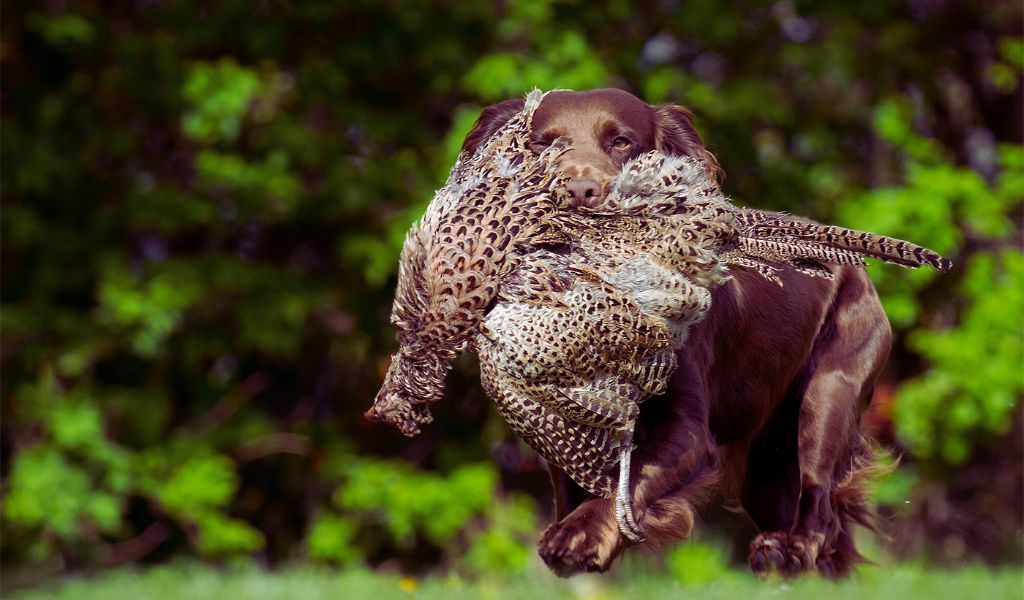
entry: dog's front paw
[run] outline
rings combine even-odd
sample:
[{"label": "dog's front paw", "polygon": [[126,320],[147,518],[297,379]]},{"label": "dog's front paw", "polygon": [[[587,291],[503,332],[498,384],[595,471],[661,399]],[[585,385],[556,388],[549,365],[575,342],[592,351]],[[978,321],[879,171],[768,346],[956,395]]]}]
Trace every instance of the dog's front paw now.
[{"label": "dog's front paw", "polygon": [[777,572],[786,577],[791,577],[814,569],[820,544],[813,541],[803,536],[779,532],[766,532],[757,536],[751,544],[750,548],[749,563],[754,573],[758,575],[767,575],[773,572]]},{"label": "dog's front paw", "polygon": [[584,503],[561,521],[550,525],[542,534],[539,544],[539,554],[550,569],[559,576],[565,577],[584,572],[604,572],[610,567],[612,560],[623,550],[622,538],[615,520],[612,499],[593,499]]}]

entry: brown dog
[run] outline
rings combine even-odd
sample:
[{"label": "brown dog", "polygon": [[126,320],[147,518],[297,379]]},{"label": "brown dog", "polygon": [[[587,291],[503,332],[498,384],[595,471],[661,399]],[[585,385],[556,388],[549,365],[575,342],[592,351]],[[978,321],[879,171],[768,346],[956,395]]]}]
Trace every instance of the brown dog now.
[{"label": "brown dog", "polygon": [[[834,281],[782,270],[783,288],[743,268],[732,268],[733,280],[715,290],[708,318],[692,328],[668,393],[643,403],[636,431],[631,476],[635,512],[642,527],[656,542],[687,537],[692,531],[696,508],[711,488],[739,501],[761,532],[750,544],[749,562],[755,573],[778,571],[788,575],[813,570],[835,576],[846,574],[859,557],[850,531],[855,522],[867,525],[868,509],[861,485],[872,461],[869,444],[860,431],[859,415],[871,398],[874,383],[888,356],[892,331],[873,286],[863,269],[834,267]],[[535,112],[531,148],[539,152],[559,136],[571,139],[573,146],[558,165],[570,179],[568,190],[578,204],[598,203],[625,161],[651,150],[704,158],[714,171],[718,167],[693,127],[690,112],[678,106],[651,106],[623,91],[608,89],[583,92],[552,92]],[[614,517],[613,499],[591,497],[555,467],[551,468],[558,520],[543,533],[538,549],[543,560],[559,575],[606,570],[627,545]],[[524,106],[522,100],[511,100],[486,108],[462,146],[471,152]]]}]

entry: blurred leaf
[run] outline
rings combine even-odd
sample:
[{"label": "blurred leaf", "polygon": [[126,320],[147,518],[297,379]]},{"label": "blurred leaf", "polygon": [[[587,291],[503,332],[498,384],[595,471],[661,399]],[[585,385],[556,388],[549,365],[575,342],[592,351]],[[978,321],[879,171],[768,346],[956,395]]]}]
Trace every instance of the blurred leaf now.
[{"label": "blurred leaf", "polygon": [[203,554],[215,556],[229,554],[250,552],[262,548],[264,544],[264,538],[262,534],[244,521],[229,518],[215,511],[199,511],[193,518],[198,527],[199,535],[198,550]]},{"label": "blurred leaf", "polygon": [[357,525],[350,519],[327,514],[323,514],[315,521],[307,539],[307,544],[310,557],[317,560],[334,564],[345,565],[357,562],[362,556],[360,549],[355,544]]},{"label": "blurred leaf", "polygon": [[222,456],[197,456],[175,465],[162,465],[170,468],[169,472],[151,471],[146,473],[146,486],[169,512],[185,517],[197,513],[207,514],[207,509],[224,506],[233,495],[237,487],[237,476],[230,460]]},{"label": "blurred leaf", "polygon": [[83,16],[70,13],[61,15],[47,16],[37,13],[29,14],[26,21],[29,28],[35,30],[49,43],[58,46],[73,44],[88,44],[94,40],[96,33],[92,24]]},{"label": "blurred leaf", "polygon": [[680,544],[670,551],[666,559],[669,571],[675,579],[687,586],[693,586],[705,584],[721,579],[728,574],[730,570],[726,556],[718,547],[707,543],[691,541]]},{"label": "blurred leaf", "polygon": [[187,136],[200,141],[213,142],[222,140],[230,142],[236,139],[240,131],[242,122],[252,101],[260,90],[259,76],[252,70],[239,66],[233,58],[223,58],[215,63],[196,62],[191,65],[182,92],[191,109],[182,116],[182,129]]}]

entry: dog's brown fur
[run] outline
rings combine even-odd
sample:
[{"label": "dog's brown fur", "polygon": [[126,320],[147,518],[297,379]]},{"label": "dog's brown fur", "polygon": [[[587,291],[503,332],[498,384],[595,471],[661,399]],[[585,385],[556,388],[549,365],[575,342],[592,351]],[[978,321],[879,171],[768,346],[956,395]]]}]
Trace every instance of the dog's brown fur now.
[{"label": "dog's brown fur", "polygon": [[[692,328],[668,393],[643,403],[636,432],[631,477],[635,514],[654,544],[690,535],[698,506],[713,489],[737,500],[762,532],[750,544],[749,565],[758,573],[778,571],[788,575],[813,570],[835,576],[845,575],[859,558],[850,529],[855,522],[865,524],[869,511],[863,493],[863,476],[871,464],[869,446],[859,427],[859,415],[871,398],[874,383],[887,358],[892,332],[871,281],[861,268],[836,268],[833,282],[783,270],[783,288],[750,271],[734,267],[732,280],[713,291],[713,305],[706,319]],[[651,106],[621,90],[550,93],[535,112],[531,147],[538,152],[557,137],[569,137],[574,145],[558,165],[571,179],[568,188],[579,204],[598,203],[623,162],[651,149],[703,158],[717,174],[718,166],[695,131],[689,111],[677,106]],[[616,524],[612,500],[589,496],[556,468],[551,468],[558,519],[541,536],[539,554],[556,573],[567,575],[584,571],[605,571],[627,545]],[[486,108],[462,147],[471,152],[523,106],[522,100],[511,100]]]}]

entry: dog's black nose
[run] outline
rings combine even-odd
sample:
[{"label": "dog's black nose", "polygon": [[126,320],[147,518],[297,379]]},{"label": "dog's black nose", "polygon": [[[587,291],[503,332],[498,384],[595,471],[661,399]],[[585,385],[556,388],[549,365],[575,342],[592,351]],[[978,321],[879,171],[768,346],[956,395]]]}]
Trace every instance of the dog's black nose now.
[{"label": "dog's black nose", "polygon": [[574,203],[578,205],[587,205],[592,206],[597,204],[601,198],[601,187],[598,182],[592,179],[574,179],[567,184],[566,188]]}]

